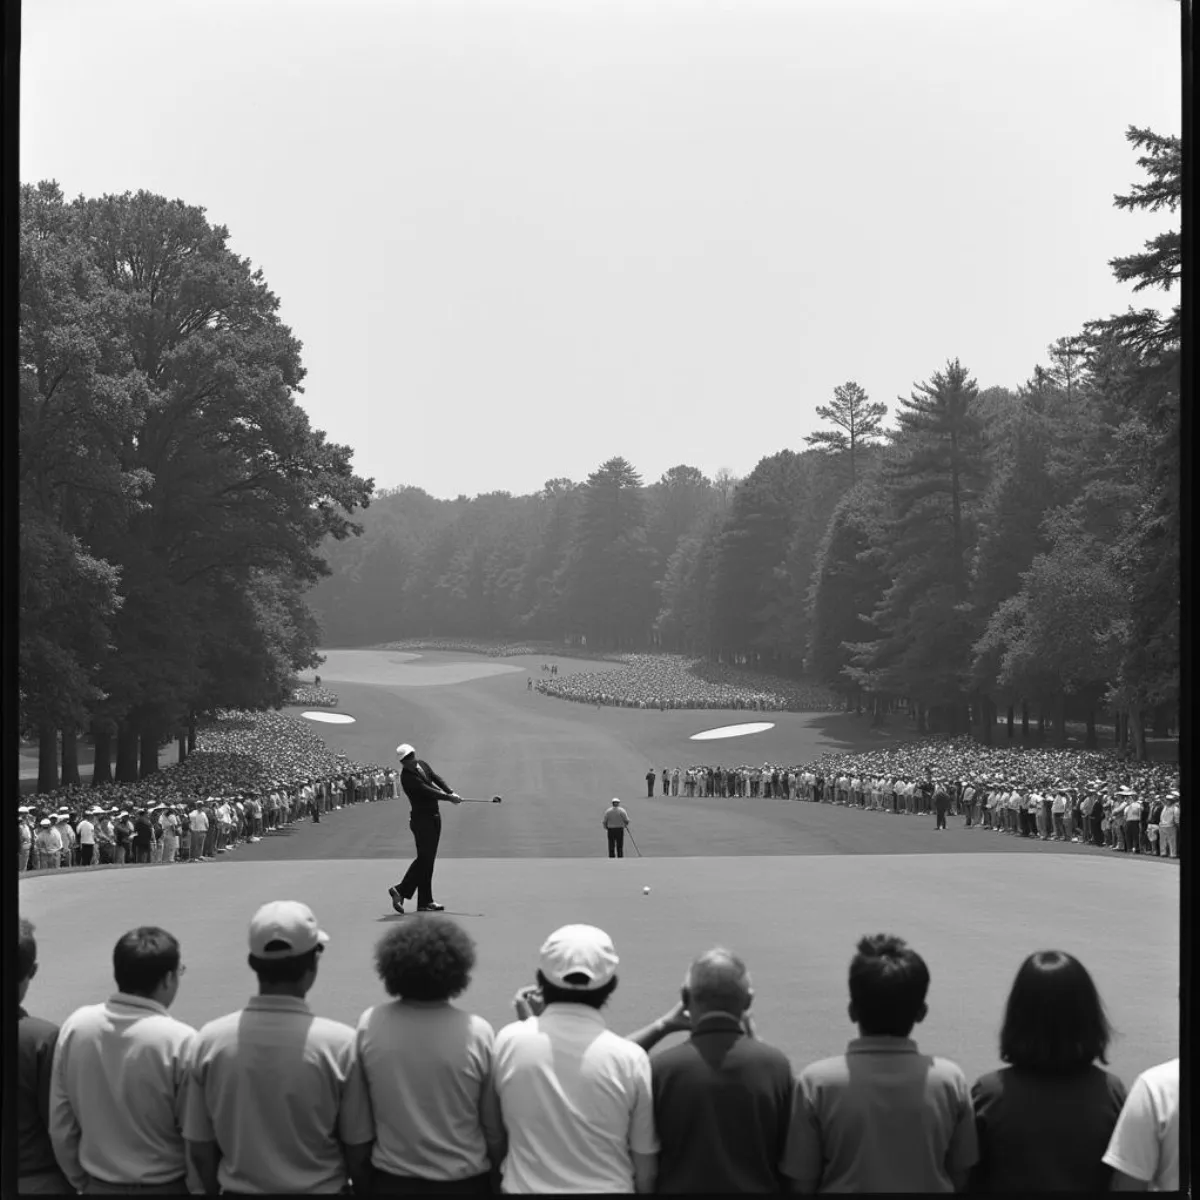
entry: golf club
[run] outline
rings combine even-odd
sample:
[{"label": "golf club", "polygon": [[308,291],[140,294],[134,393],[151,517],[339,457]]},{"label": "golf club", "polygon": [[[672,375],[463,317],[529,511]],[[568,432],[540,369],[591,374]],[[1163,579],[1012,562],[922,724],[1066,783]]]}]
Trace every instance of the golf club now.
[{"label": "golf club", "polygon": [[640,851],[633,837],[631,830],[626,826],[626,832],[627,832],[631,843],[638,857],[642,857]]},{"label": "golf club", "polygon": [[497,804],[502,803],[502,798],[497,795],[489,799],[460,797],[460,802],[467,803],[492,803]]}]

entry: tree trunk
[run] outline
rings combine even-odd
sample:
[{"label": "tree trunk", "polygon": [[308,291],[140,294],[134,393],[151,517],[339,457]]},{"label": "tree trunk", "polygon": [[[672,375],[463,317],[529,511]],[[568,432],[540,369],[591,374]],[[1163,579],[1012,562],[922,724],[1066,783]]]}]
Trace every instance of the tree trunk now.
[{"label": "tree trunk", "polygon": [[1054,721],[1055,744],[1061,748],[1066,747],[1067,743],[1066,714],[1066,693],[1060,693],[1056,700],[1056,705]]},{"label": "tree trunk", "polygon": [[194,710],[190,710],[188,719],[187,742],[187,749],[189,754],[194,753],[196,748],[196,714]]},{"label": "tree trunk", "polygon": [[140,777],[145,778],[157,772],[159,764],[158,758],[159,740],[157,732],[150,728],[143,727],[140,731]]},{"label": "tree trunk", "polygon": [[79,770],[78,755],[77,732],[76,727],[72,724],[61,729],[62,763],[62,786],[79,786],[81,782]]},{"label": "tree trunk", "polygon": [[1170,736],[1170,705],[1161,704],[1154,707],[1152,722],[1152,735],[1156,738],[1166,738]]},{"label": "tree trunk", "polygon": [[53,725],[41,725],[38,730],[38,769],[37,792],[43,793],[55,790],[59,787],[58,733]]},{"label": "tree trunk", "polygon": [[1030,733],[1029,722],[1029,708],[1028,703],[1023,701],[1021,705],[1021,710],[1022,742],[1028,742]]},{"label": "tree trunk", "polygon": [[92,783],[94,787],[112,783],[112,735],[108,726],[97,723],[92,726],[92,733],[94,748],[94,757]]},{"label": "tree trunk", "polygon": [[128,720],[118,724],[115,777],[118,783],[136,782],[138,778],[138,762],[139,740],[137,727]]},{"label": "tree trunk", "polygon": [[178,753],[178,762],[181,763],[186,760],[188,752],[187,739],[186,734],[180,734],[177,739]]},{"label": "tree trunk", "polygon": [[1128,721],[1132,735],[1135,758],[1139,761],[1147,761],[1148,757],[1144,719],[1144,715],[1141,709],[1135,706],[1130,710]]},{"label": "tree trunk", "polygon": [[1037,724],[1037,743],[1040,745],[1045,743],[1046,739],[1046,720],[1045,716],[1039,713]]},{"label": "tree trunk", "polygon": [[1014,706],[1010,704],[1007,709],[1007,736],[1010,743],[1014,736],[1014,723],[1015,713]]},{"label": "tree trunk", "polygon": [[1124,757],[1128,749],[1129,729],[1128,713],[1123,708],[1118,714],[1117,722],[1118,728],[1118,737],[1117,742],[1120,755]]},{"label": "tree trunk", "polygon": [[980,704],[981,739],[983,744],[990,747],[994,744],[994,730],[996,722],[995,718],[996,714],[994,703],[990,697],[982,696]]},{"label": "tree trunk", "polygon": [[1097,749],[1098,745],[1095,720],[1095,713],[1094,709],[1089,709],[1087,715],[1087,727],[1085,743],[1085,748],[1090,749]]}]

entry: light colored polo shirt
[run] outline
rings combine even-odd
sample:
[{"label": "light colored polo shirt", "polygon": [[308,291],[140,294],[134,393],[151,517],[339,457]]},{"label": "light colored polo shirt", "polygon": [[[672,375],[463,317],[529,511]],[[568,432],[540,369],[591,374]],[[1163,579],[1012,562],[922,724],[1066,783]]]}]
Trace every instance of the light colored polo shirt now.
[{"label": "light colored polo shirt", "polygon": [[1179,1058],[1148,1069],[1139,1076],[1130,1091],[1116,1124],[1103,1162],[1137,1180],[1148,1183],[1152,1191],[1174,1191],[1179,1189]]},{"label": "light colored polo shirt", "polygon": [[960,1068],[948,1060],[921,1054],[912,1038],[860,1037],[850,1042],[844,1055],[820,1061],[804,1069],[798,1078],[783,1170],[789,1177],[821,1192],[911,1191],[941,1193],[954,1192],[953,1175],[965,1175],[978,1159],[976,1124],[968,1084]]},{"label": "light colored polo shirt", "polygon": [[632,1153],[656,1154],[659,1147],[654,1125],[649,1056],[640,1047],[608,1030],[601,1012],[583,1004],[555,1003],[538,1016],[506,1026],[497,1034],[492,1078],[508,1137],[508,1151],[501,1171],[504,1194],[612,1192],[634,1192]]},{"label": "light colored polo shirt", "polygon": [[627,812],[621,807],[611,806],[604,812],[603,823],[607,829],[619,828],[623,829],[630,824]]},{"label": "light colored polo shirt", "polygon": [[[354,1052],[355,1032],[350,1026],[314,1015],[304,1000],[285,996],[254,996],[243,1009],[204,1025],[195,1037],[183,1131],[186,1140],[217,1143],[222,1154],[217,1176],[224,1191],[335,1194],[348,1182],[340,1144],[359,1145],[372,1139],[370,1123],[343,1106],[343,1099],[357,1066]],[[360,1124],[350,1125],[351,1114]]]},{"label": "light colored polo shirt", "polygon": [[373,1167],[392,1175],[435,1181],[459,1181],[489,1171],[488,1141],[495,1145],[504,1140],[495,1105],[484,1106],[485,1090],[491,1072],[495,1035],[490,1023],[447,1002],[428,1004],[398,1000],[365,1010],[358,1023],[356,1052],[361,1069],[355,1072],[346,1105],[360,1106],[374,1123]]},{"label": "light colored polo shirt", "polygon": [[205,812],[199,807],[189,814],[190,825],[192,833],[207,833],[208,829],[208,818]]},{"label": "light colored polo shirt", "polygon": [[181,1126],[185,1099],[188,1059],[195,1030],[171,1016],[160,1003],[141,997],[117,992],[106,1003],[79,1008],[62,1024],[52,1064],[49,1130],[57,1159],[72,1186],[82,1191],[89,1176],[114,1185],[167,1183],[184,1176],[186,1165]]},{"label": "light colored polo shirt", "polygon": [[90,820],[85,819],[80,822],[77,831],[78,841],[81,846],[91,845],[95,845],[94,826]]}]

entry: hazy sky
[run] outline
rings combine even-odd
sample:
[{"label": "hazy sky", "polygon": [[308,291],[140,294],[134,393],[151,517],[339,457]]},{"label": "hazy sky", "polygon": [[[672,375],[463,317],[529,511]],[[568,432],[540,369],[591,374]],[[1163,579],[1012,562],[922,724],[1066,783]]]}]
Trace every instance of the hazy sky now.
[{"label": "hazy sky", "polygon": [[25,0],[22,65],[21,178],[58,180],[69,197],[144,188],[197,205],[230,230],[232,247],[261,267],[305,353],[305,410],[383,488],[413,483],[438,496],[536,489],[553,475],[582,479],[604,459],[622,453],[651,481],[676,462],[746,474],[762,456],[802,444],[835,386],[852,379],[889,404],[957,355],[983,386],[1021,384],[1054,339],[1140,299],[1113,281],[1106,263],[1170,224],[1172,217],[1119,213],[1111,199],[1141,177],[1123,133],[1130,124],[1179,133],[1179,6],[1171,0],[636,0],[408,0]]}]

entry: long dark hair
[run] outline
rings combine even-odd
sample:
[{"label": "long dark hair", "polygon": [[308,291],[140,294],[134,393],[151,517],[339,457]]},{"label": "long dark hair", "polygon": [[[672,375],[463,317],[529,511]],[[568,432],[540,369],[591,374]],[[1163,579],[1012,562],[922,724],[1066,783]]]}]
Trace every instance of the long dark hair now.
[{"label": "long dark hair", "polygon": [[1013,1066],[1036,1072],[1066,1072],[1083,1069],[1097,1060],[1107,1065],[1106,1053],[1113,1034],[1098,991],[1088,970],[1073,956],[1063,951],[1047,950],[1031,954],[1019,968],[1008,997],[1000,1039],[1000,1058]]}]

